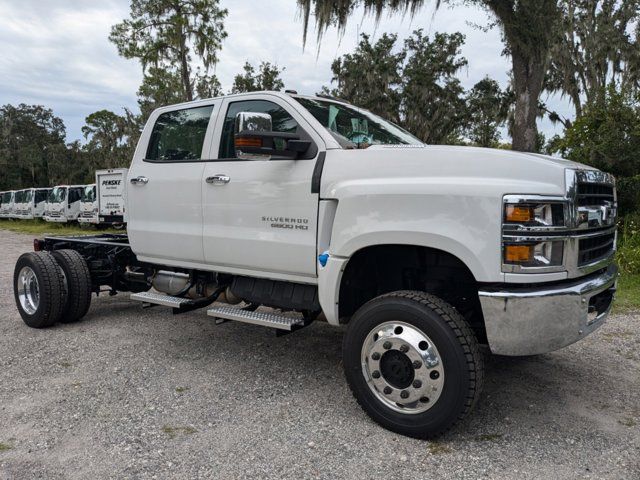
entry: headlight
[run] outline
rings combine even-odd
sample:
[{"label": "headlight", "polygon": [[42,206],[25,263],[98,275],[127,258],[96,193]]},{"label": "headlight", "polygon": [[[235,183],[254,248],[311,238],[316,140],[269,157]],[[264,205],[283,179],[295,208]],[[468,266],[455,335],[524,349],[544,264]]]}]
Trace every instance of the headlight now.
[{"label": "headlight", "polygon": [[504,203],[504,223],[505,227],[519,225],[523,227],[565,227],[565,203]]},{"label": "headlight", "polygon": [[567,235],[571,221],[570,201],[563,197],[534,195],[506,195],[503,200],[502,245],[502,271],[509,273],[544,273],[557,272],[565,270],[564,257]]},{"label": "headlight", "polygon": [[511,243],[506,239],[503,248],[503,264],[516,267],[515,270],[519,267],[561,267],[563,263],[564,240],[552,240],[533,243]]}]

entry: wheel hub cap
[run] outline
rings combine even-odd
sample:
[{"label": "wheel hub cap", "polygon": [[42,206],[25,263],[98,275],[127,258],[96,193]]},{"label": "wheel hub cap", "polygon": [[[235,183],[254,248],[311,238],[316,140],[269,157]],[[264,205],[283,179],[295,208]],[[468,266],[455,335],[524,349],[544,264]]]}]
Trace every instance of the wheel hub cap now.
[{"label": "wheel hub cap", "polygon": [[18,276],[17,285],[18,295],[21,306],[27,314],[32,315],[37,311],[40,301],[39,286],[36,274],[30,267],[23,267]]},{"label": "wheel hub cap", "polygon": [[412,414],[424,412],[433,406],[441,395],[444,383],[444,371],[440,355],[432,340],[420,330],[408,323],[397,321],[383,323],[370,332],[363,345],[361,356],[363,374],[370,389],[381,402],[396,411]]},{"label": "wheel hub cap", "polygon": [[383,354],[380,360],[380,371],[384,379],[392,386],[399,389],[405,389],[411,385],[415,376],[415,371],[408,356],[398,350],[390,350]]}]

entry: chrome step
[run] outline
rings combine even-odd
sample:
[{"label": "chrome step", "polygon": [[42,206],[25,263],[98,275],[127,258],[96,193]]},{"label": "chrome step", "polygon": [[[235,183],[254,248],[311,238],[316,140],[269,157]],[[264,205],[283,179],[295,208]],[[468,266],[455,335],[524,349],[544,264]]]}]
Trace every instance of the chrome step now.
[{"label": "chrome step", "polygon": [[305,324],[304,318],[300,316],[295,317],[274,313],[255,311],[244,310],[237,307],[220,306],[211,308],[207,312],[208,315],[219,319],[232,320],[269,327],[281,330],[291,331],[298,327],[303,327]]},{"label": "chrome step", "polygon": [[175,297],[160,293],[154,292],[142,292],[140,293],[135,293],[130,295],[130,300],[138,301],[149,304],[161,305],[169,307],[179,308],[193,304],[193,300],[188,298]]}]

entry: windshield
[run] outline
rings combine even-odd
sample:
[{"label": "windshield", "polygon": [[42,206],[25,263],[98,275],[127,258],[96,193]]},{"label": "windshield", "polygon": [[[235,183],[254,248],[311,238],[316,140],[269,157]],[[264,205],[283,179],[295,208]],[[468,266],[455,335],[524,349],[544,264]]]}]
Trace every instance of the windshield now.
[{"label": "windshield", "polygon": [[295,99],[304,106],[338,141],[343,148],[366,148],[372,145],[424,145],[421,141],[400,127],[370,112],[356,107],[330,101],[313,98],[300,98]]},{"label": "windshield", "polygon": [[55,187],[51,192],[50,196],[49,197],[49,202],[52,203],[58,203],[64,201],[66,197],[66,187]]},{"label": "windshield", "polygon": [[82,202],[94,202],[96,197],[96,189],[95,185],[91,185],[93,186],[88,186],[83,189],[82,194]]}]

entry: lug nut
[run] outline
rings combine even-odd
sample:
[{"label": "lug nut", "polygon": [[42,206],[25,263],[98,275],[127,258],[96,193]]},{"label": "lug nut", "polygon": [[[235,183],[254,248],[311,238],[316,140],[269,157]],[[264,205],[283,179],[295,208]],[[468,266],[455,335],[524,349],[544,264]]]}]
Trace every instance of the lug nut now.
[{"label": "lug nut", "polygon": [[404,344],[400,346],[400,351],[404,353],[408,352],[409,351],[409,347],[405,344]]},{"label": "lug nut", "polygon": [[414,369],[419,369],[422,365],[423,364],[419,361],[417,360],[413,362],[413,365],[412,363]]},{"label": "lug nut", "polygon": [[392,393],[392,389],[391,388],[387,386],[388,387],[385,387],[383,391],[384,391],[384,393],[388,395]]},{"label": "lug nut", "polygon": [[434,380],[438,379],[440,375],[438,371],[432,371],[430,374],[430,378]]},{"label": "lug nut", "polygon": [[422,382],[419,380],[414,380],[413,385],[413,387],[417,389],[421,387],[422,386]]},{"label": "lug nut", "polygon": [[374,352],[371,357],[374,360],[379,360],[381,356],[380,353],[376,352]]},{"label": "lug nut", "polygon": [[376,379],[380,378],[380,372],[376,370],[371,373],[373,374],[371,374],[374,379]]},{"label": "lug nut", "polygon": [[405,399],[409,397],[409,392],[408,392],[405,390],[403,390],[400,394],[401,398]]},{"label": "lug nut", "polygon": [[389,341],[385,341],[383,345],[383,348],[387,350],[391,348],[392,347],[392,343]]}]

